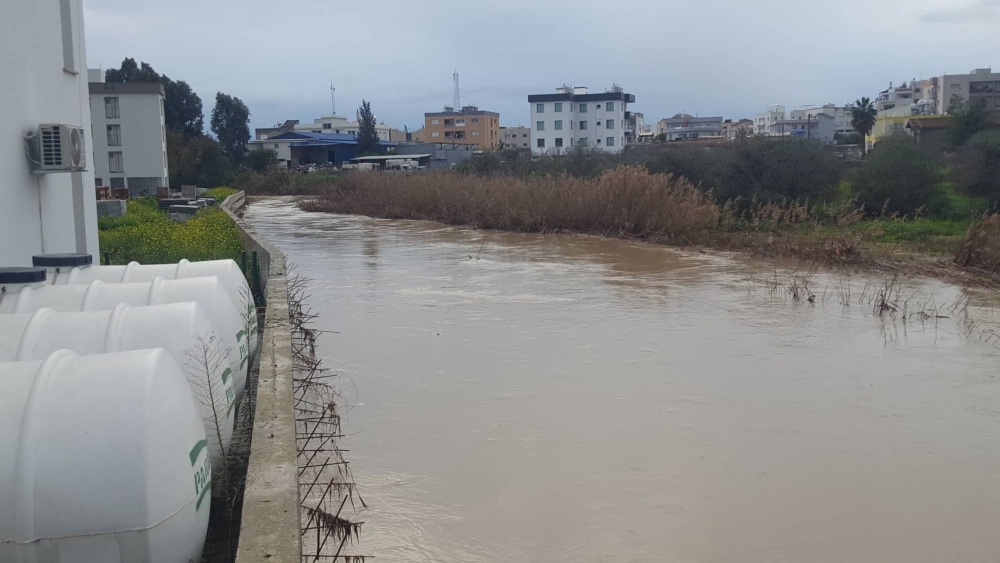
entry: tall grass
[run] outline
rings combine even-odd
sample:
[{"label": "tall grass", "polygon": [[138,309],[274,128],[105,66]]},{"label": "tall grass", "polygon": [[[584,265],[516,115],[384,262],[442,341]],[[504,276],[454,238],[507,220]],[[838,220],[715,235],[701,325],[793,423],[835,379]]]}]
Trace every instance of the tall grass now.
[{"label": "tall grass", "polygon": [[961,244],[955,262],[959,265],[965,267],[973,267],[1000,274],[1000,214],[993,214],[973,224],[969,229]]},{"label": "tall grass", "polygon": [[421,219],[493,229],[527,232],[571,231],[609,236],[691,240],[700,234],[718,228],[721,210],[709,193],[699,189],[683,178],[648,173],[643,167],[623,166],[590,178],[568,176],[478,176],[448,172],[419,174],[349,174],[340,178],[322,198],[302,203],[302,209],[393,218]]}]

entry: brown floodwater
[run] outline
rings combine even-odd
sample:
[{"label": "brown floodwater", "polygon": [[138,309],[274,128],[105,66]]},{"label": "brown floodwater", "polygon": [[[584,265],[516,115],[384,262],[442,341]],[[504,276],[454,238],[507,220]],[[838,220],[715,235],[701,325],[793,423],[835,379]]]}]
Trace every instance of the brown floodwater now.
[{"label": "brown floodwater", "polygon": [[[319,317],[321,355],[326,366],[344,374],[344,393],[350,403],[343,442],[368,508],[358,551],[390,562],[610,561],[619,562],[923,562],[1000,560],[1000,345],[990,297],[928,279],[903,280],[893,297],[906,312],[875,316],[870,296],[881,278],[797,271],[743,258],[583,236],[500,233],[426,223],[300,212],[289,200],[255,201],[246,214],[251,225],[281,248],[310,282],[308,304]],[[786,290],[795,274],[805,280],[816,301],[796,300]],[[925,320],[918,310],[949,317]],[[949,306],[970,298],[968,309]]]}]

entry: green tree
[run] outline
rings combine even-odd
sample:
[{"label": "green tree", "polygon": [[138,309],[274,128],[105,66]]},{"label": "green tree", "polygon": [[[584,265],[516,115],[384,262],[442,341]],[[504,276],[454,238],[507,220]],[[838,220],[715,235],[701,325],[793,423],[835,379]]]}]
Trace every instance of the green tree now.
[{"label": "green tree", "polygon": [[250,136],[249,124],[250,112],[248,108],[239,98],[218,92],[216,98],[216,104],[212,112],[211,127],[218,139],[223,151],[235,167],[241,166],[244,161]]},{"label": "green tree", "polygon": [[948,142],[954,150],[970,139],[979,132],[992,127],[989,109],[981,102],[967,103],[961,96],[953,95],[949,103],[948,114],[952,118],[948,134]]},{"label": "green tree", "polygon": [[864,137],[858,133],[855,132],[851,133],[835,133],[835,143],[839,145],[862,145],[864,142]]},{"label": "green tree", "polygon": [[970,195],[985,197],[991,205],[996,205],[1000,199],[1000,130],[993,129],[978,132],[962,145],[956,153],[956,163],[959,165],[954,168],[958,186]]},{"label": "green tree", "polygon": [[702,163],[691,163],[692,169],[700,174],[700,179],[693,171],[690,180],[699,182],[706,188],[714,188],[717,200],[721,202],[731,199],[741,198],[744,202],[793,200],[819,202],[831,197],[843,174],[843,166],[831,152],[818,141],[791,137],[781,138],[753,137],[734,141],[722,151],[711,153],[709,167]]},{"label": "green tree", "polygon": [[359,154],[374,153],[378,153],[380,148],[379,139],[376,127],[376,118],[371,109],[370,102],[363,100],[361,105],[357,111],[357,120],[359,124],[358,143],[358,148]]},{"label": "green tree", "polygon": [[277,153],[272,149],[263,149],[259,150],[250,150],[248,159],[250,168],[256,172],[264,172],[271,166],[277,163]]},{"label": "green tree", "polygon": [[168,161],[171,187],[178,188],[182,185],[196,185],[200,187],[212,188],[229,184],[235,176],[229,161],[218,142],[206,136],[198,136],[184,141],[180,133],[168,133]]},{"label": "green tree", "polygon": [[[876,109],[872,101],[867,97],[862,97],[849,106],[851,110],[851,123],[853,128],[862,136],[862,140],[871,132],[875,125],[877,113]],[[865,154],[867,154],[867,144],[863,142],[865,150]]]},{"label": "green tree", "polygon": [[133,58],[126,57],[123,61],[119,69],[108,69],[105,76],[105,82],[133,83],[138,82],[158,82],[163,85],[165,94],[164,105],[164,118],[166,129],[180,134],[187,139],[203,134],[203,111],[202,102],[185,81],[175,81],[164,75],[159,75],[148,63],[142,62],[140,66]]},{"label": "green tree", "polygon": [[907,135],[892,135],[881,140],[854,176],[852,185],[869,216],[876,216],[882,213],[912,215],[921,209],[929,216],[946,216],[948,209],[948,199],[937,187],[937,165],[919,151],[914,140]]}]

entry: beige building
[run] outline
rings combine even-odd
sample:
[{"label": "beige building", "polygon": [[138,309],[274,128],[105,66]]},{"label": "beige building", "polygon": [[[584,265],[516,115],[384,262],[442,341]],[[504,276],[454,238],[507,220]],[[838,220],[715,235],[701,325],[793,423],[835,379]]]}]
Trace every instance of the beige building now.
[{"label": "beige building", "polygon": [[530,149],[530,129],[522,125],[511,127],[512,126],[500,127],[501,143],[500,149]]},{"label": "beige building", "polygon": [[731,140],[752,135],[754,128],[754,120],[744,118],[737,121],[729,120],[725,120],[722,125],[722,135],[727,139]]},{"label": "beige building", "polygon": [[501,141],[499,123],[499,113],[481,110],[474,106],[463,106],[460,111],[456,111],[451,107],[446,107],[444,112],[425,113],[425,125],[423,129],[422,141],[434,143],[446,142],[468,143],[478,145],[481,150],[485,150],[498,148]]}]

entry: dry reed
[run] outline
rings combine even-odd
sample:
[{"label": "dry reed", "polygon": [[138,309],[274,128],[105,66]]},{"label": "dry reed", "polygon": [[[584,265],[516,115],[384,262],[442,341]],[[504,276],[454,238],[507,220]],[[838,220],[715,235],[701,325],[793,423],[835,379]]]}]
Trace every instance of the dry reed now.
[{"label": "dry reed", "polygon": [[1000,273],[1000,214],[993,214],[972,225],[962,242],[954,263],[961,266],[978,268],[993,273]]}]

